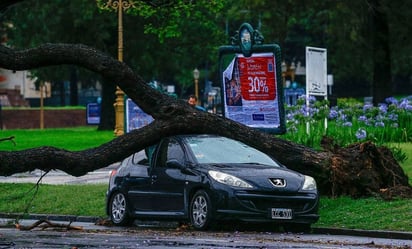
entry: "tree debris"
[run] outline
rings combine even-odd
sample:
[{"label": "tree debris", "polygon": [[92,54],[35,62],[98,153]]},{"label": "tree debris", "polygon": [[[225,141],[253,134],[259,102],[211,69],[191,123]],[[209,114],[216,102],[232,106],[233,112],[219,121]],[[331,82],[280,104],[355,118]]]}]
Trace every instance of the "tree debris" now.
[{"label": "tree debris", "polygon": [[41,220],[37,221],[31,225],[27,226],[22,225],[18,223],[16,224],[15,225],[16,228],[23,231],[27,231],[32,230],[36,228],[41,228],[39,229],[43,230],[51,228],[57,229],[72,230],[83,230],[83,227],[79,226],[73,226],[72,227],[71,222],[68,224],[57,223],[46,220]]}]

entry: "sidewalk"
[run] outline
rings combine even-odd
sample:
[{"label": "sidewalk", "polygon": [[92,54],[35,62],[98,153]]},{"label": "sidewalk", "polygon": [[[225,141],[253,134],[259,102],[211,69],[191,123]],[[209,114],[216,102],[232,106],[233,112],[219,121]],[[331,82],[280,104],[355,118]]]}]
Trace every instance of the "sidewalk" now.
[{"label": "sidewalk", "polygon": [[[14,227],[15,221],[17,218],[20,224],[24,226],[28,226],[40,220],[46,220],[54,223],[74,226],[81,227],[85,230],[98,230],[117,231],[121,231],[127,229],[127,227],[123,227],[111,225],[104,225],[105,221],[111,224],[107,219],[97,217],[87,216],[61,215],[35,214],[24,215],[18,214],[0,213],[0,227]],[[144,222],[136,220],[134,224],[138,227],[178,227],[178,222],[171,222],[149,221]]]}]

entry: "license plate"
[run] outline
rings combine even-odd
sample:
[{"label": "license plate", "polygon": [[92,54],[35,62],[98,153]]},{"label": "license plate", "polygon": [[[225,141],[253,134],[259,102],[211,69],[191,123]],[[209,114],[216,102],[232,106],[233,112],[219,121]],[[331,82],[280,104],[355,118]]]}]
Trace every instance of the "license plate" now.
[{"label": "license plate", "polygon": [[272,219],[283,219],[288,220],[286,219],[291,219],[293,218],[292,209],[278,208],[273,208],[272,207],[271,212]]}]

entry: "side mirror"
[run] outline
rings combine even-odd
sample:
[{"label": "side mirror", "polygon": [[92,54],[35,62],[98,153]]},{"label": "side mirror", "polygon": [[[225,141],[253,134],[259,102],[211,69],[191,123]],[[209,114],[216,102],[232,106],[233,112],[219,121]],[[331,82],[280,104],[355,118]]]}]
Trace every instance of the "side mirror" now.
[{"label": "side mirror", "polygon": [[185,165],[180,162],[179,161],[175,159],[170,159],[172,160],[168,160],[166,163],[166,167],[168,168],[183,169],[185,168]]}]

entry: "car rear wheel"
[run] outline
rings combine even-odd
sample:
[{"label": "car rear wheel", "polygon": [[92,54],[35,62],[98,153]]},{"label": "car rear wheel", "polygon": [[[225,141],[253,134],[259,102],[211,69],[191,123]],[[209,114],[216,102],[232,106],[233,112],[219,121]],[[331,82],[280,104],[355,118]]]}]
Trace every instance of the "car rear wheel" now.
[{"label": "car rear wheel", "polygon": [[206,230],[209,226],[211,223],[211,204],[209,196],[205,191],[201,190],[200,190],[196,192],[191,201],[190,210],[190,214],[191,224],[195,229],[200,230]]},{"label": "car rear wheel", "polygon": [[120,192],[116,192],[118,193],[113,194],[110,200],[109,206],[110,208],[110,217],[112,222],[116,225],[122,226],[129,225],[134,221],[130,219],[128,212],[128,203],[126,198],[124,194]]}]

